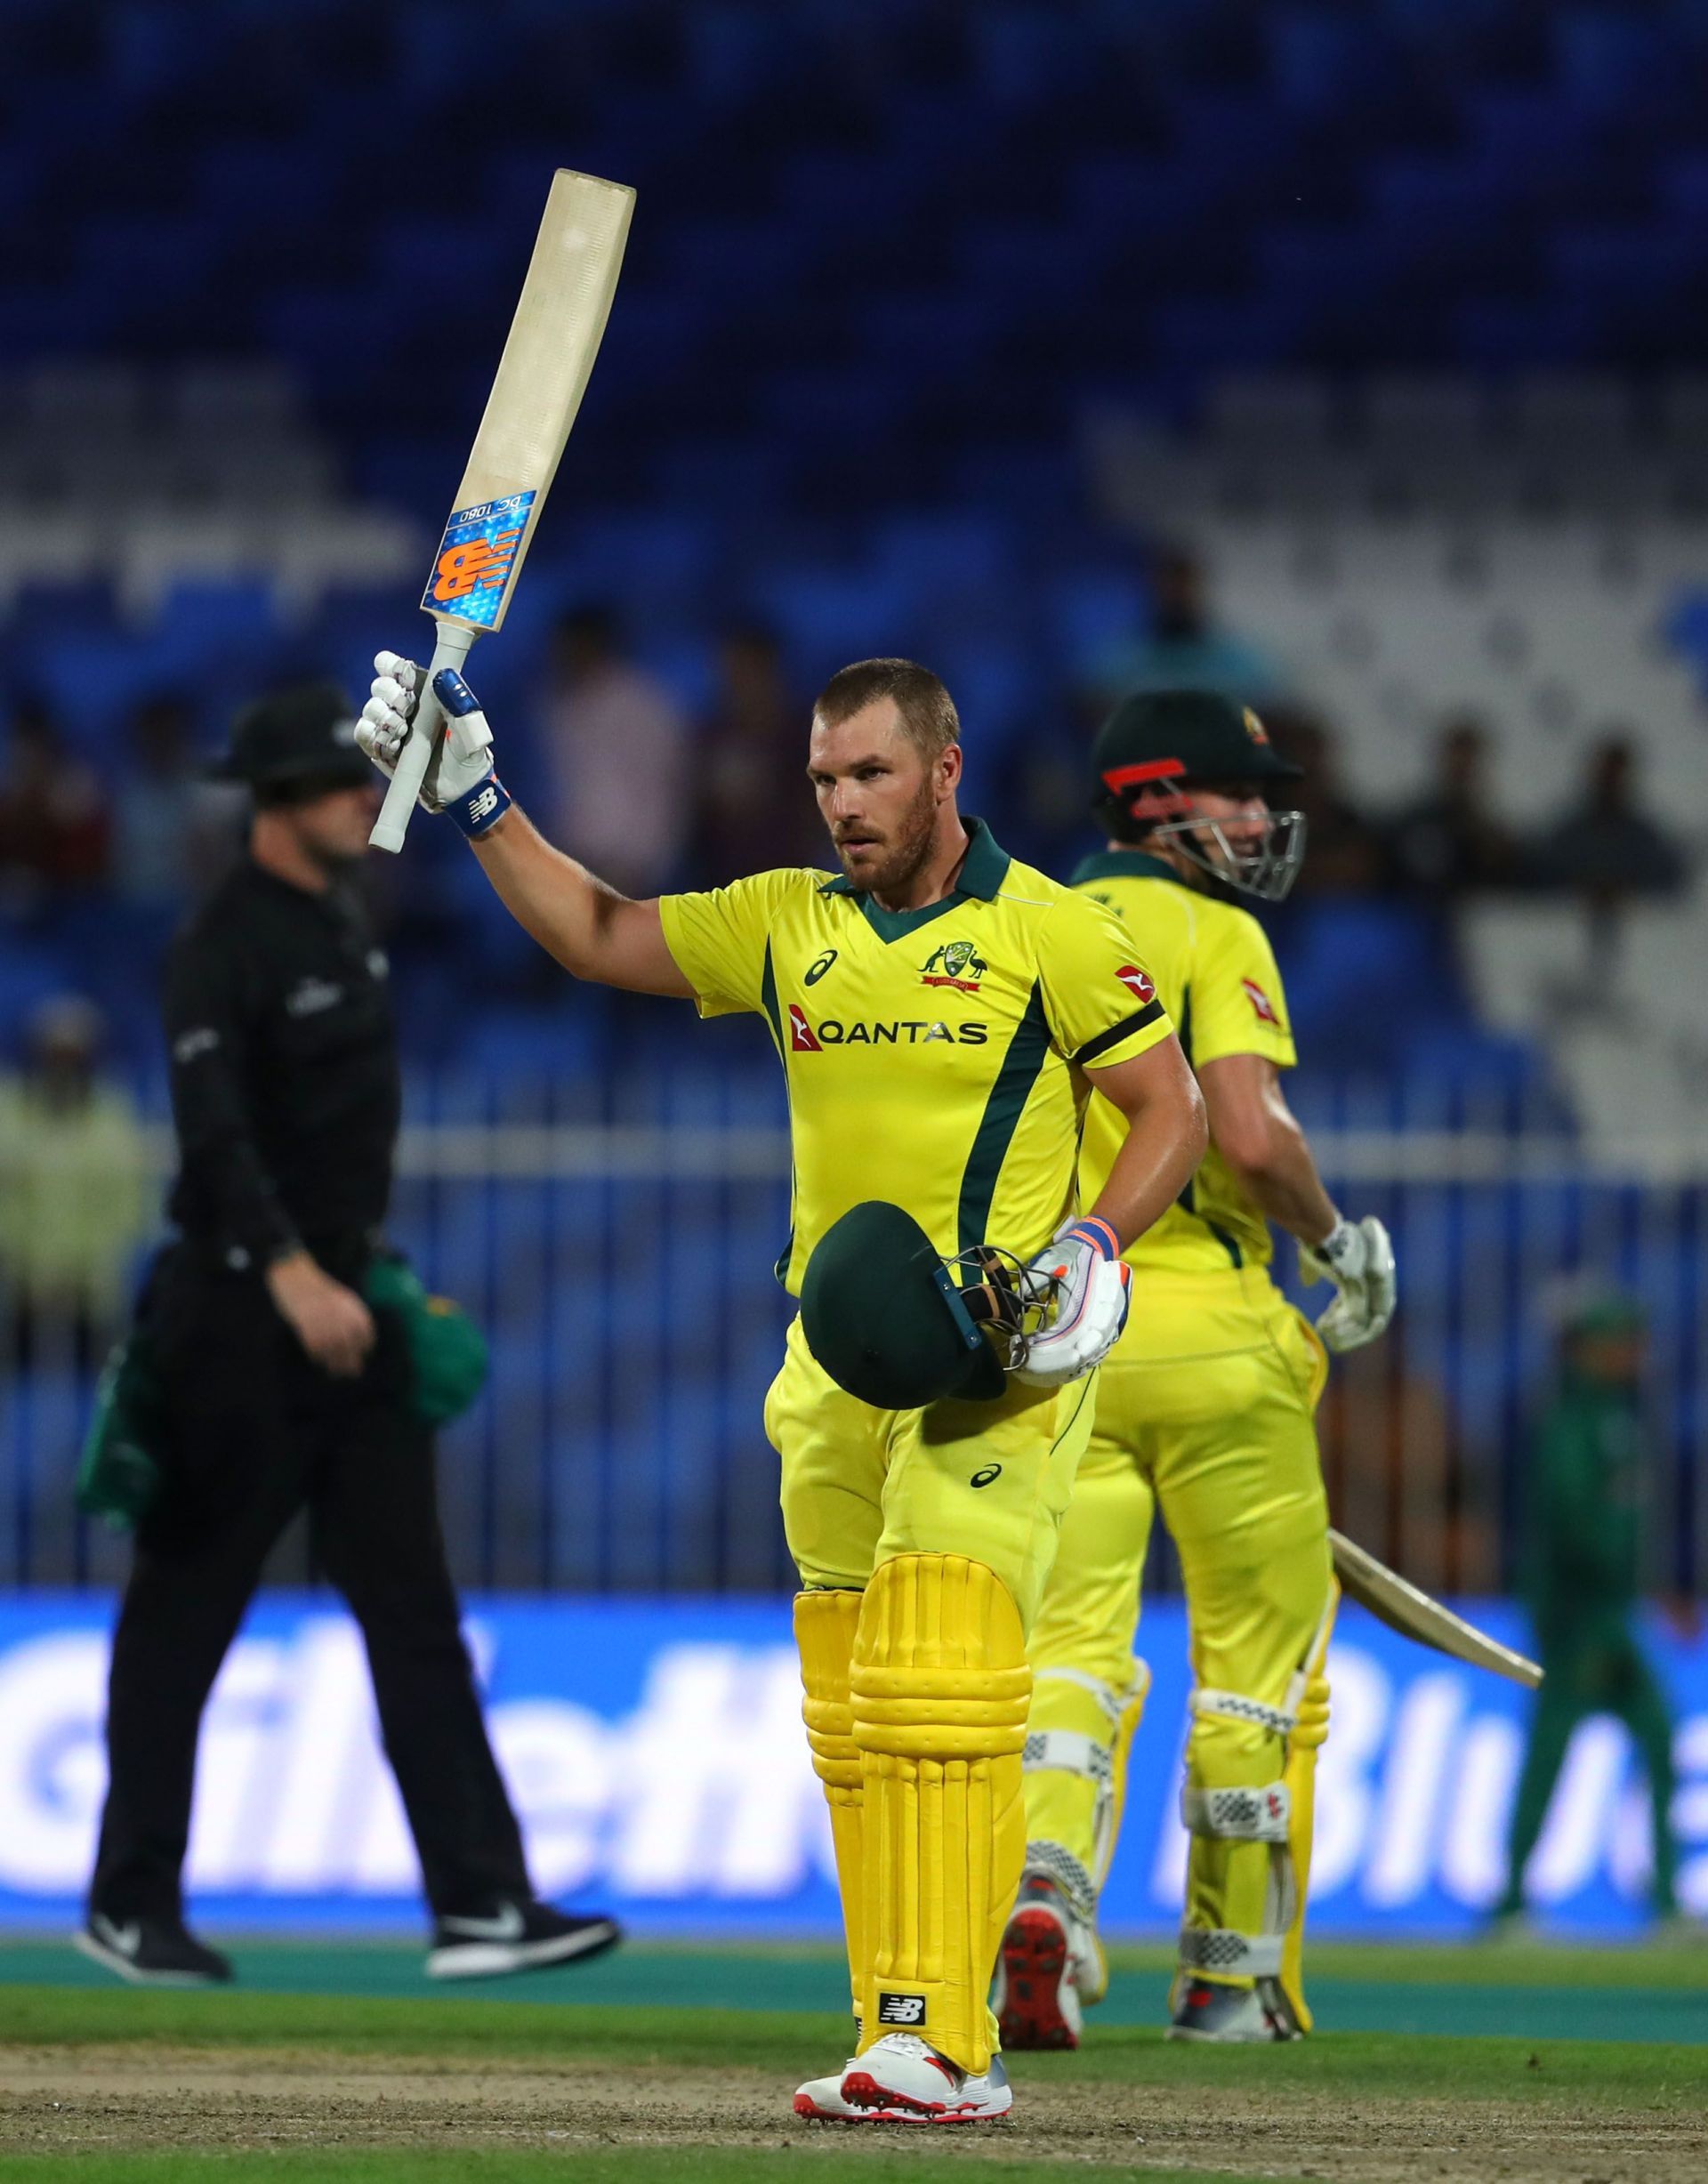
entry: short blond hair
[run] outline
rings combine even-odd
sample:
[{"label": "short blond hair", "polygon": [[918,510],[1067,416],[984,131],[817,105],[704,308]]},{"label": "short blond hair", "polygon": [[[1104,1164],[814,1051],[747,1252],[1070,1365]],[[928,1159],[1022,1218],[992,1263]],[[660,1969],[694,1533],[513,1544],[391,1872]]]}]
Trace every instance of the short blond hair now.
[{"label": "short blond hair", "polygon": [[868,705],[887,697],[894,701],[904,734],[923,757],[931,762],[961,738],[958,712],[946,686],[931,671],[914,662],[898,657],[880,657],[855,663],[842,668],[824,687],[814,704],[814,715],[827,726],[836,726]]}]

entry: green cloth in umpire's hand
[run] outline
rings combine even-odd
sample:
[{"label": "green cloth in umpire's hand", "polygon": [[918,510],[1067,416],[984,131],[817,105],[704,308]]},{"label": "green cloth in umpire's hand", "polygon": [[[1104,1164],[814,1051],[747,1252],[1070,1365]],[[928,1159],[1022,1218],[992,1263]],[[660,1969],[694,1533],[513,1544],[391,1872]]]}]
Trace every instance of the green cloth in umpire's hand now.
[{"label": "green cloth in umpire's hand", "polygon": [[430,1294],[407,1262],[398,1257],[375,1259],[363,1280],[363,1293],[371,1307],[396,1313],[403,1320],[411,1361],[415,1413],[425,1423],[437,1428],[465,1413],[479,1395],[487,1376],[489,1356],[487,1340],[472,1321],[452,1301]]},{"label": "green cloth in umpire's hand", "polygon": [[161,1430],[162,1393],[145,1338],[134,1333],[113,1349],[103,1367],[81,1455],[75,1491],[76,1505],[84,1514],[102,1517],[113,1530],[133,1529],[158,1494],[160,1476],[156,1453]]}]

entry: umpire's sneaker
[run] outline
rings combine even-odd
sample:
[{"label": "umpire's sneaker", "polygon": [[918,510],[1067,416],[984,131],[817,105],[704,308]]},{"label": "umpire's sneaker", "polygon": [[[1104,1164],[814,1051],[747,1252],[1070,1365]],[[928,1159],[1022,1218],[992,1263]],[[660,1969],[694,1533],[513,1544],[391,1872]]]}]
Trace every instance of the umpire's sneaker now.
[{"label": "umpire's sneaker", "polygon": [[85,1955],[133,1985],[165,1987],[193,1987],[231,1983],[234,1974],[230,1960],[192,1937],[180,1920],[140,1917],[118,1920],[92,1910],[83,1929],[74,1936],[74,1946]]},{"label": "umpire's sneaker", "polygon": [[839,2088],[842,2102],[863,2111],[874,2122],[919,2124],[969,2124],[1000,2119],[1011,2111],[1013,2098],[1001,2059],[993,2055],[987,2074],[973,2076],[915,2034],[898,2033],[885,2035],[850,2064]]},{"label": "umpire's sneaker", "polygon": [[1191,2042],[1246,2044],[1288,2041],[1301,2036],[1275,2011],[1266,2005],[1258,1989],[1197,1979],[1188,1980],[1164,2035],[1167,2039]]},{"label": "umpire's sneaker", "polygon": [[439,1916],[425,1965],[430,1976],[439,1978],[489,1977],[547,1967],[594,1956],[616,1945],[622,1931],[616,1920],[601,1914],[576,1917],[532,1899],[499,1902],[477,1914]]}]

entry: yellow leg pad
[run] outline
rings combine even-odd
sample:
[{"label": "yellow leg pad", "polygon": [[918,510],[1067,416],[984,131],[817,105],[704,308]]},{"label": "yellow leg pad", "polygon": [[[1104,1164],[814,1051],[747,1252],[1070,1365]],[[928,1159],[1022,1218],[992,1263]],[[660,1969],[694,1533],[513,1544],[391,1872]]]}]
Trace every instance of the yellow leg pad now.
[{"label": "yellow leg pad", "polygon": [[1024,1785],[1029,1841],[1048,1841],[1066,1849],[1091,1877],[1095,1875],[1110,1804],[1116,1702],[1108,1687],[1088,1675],[1047,1668],[1035,1672],[1027,1728]]},{"label": "yellow leg pad", "polygon": [[866,1946],[855,1978],[863,2047],[894,2030],[914,2030],[965,2070],[983,2074],[994,2046],[986,1999],[999,1944],[1022,1870],[1027,1833],[1020,1768],[1031,1684],[1017,1605],[988,1567],[955,1555],[899,1556],[880,1565],[864,1597],[850,1676],[854,1741],[860,1753],[864,1790]]},{"label": "yellow leg pad", "polygon": [[854,1740],[850,1678],[852,1652],[864,1595],[851,1590],[803,1592],[795,1597],[794,1622],[804,1691],[803,1713],[814,1770],[823,1785],[829,1811],[850,1972],[852,2007],[858,2015],[858,1970],[865,1950],[862,1775],[859,1753]]},{"label": "yellow leg pad", "polygon": [[1100,1844],[1094,1877],[1100,1890],[1107,1879],[1123,1824],[1131,1750],[1141,1720],[1151,1680],[1148,1667],[1143,1661],[1134,1659],[1132,1681],[1123,1701],[1116,1729],[1112,1755],[1112,1790],[1111,1810],[1106,1841]]},{"label": "yellow leg pad", "polygon": [[1309,2033],[1314,2025],[1302,1987],[1302,1949],[1314,1829],[1314,1785],[1317,1753],[1329,1734],[1330,1689],[1325,1670],[1326,1655],[1340,1597],[1336,1585],[1304,1667],[1295,1728],[1289,1740],[1288,1761],[1284,1778],[1292,1795],[1288,1851],[1294,1879],[1294,1912],[1285,1938],[1279,1984],[1286,2003],[1301,2031]]},{"label": "yellow leg pad", "polygon": [[[1273,1852],[1266,1843],[1193,1833],[1188,1850],[1186,1922],[1188,1928],[1230,1930],[1256,1938],[1268,1929]],[[1282,1737],[1259,1726],[1200,1715],[1194,1724],[1188,1746],[1188,1781],[1195,1788],[1262,1785],[1281,1777],[1285,1756]],[[1248,1988],[1254,1983],[1248,1974],[1199,1970],[1193,1977]]]}]

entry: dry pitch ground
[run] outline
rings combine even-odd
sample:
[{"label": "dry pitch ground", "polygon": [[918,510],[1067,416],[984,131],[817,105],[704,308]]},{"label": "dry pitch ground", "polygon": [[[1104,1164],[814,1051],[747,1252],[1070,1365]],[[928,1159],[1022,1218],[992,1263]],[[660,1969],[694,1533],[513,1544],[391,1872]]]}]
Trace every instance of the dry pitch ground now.
[{"label": "dry pitch ground", "polygon": [[[800,2126],[788,2108],[796,2079],[836,2059],[842,2027],[834,2017],[760,2010],[244,1993],[214,1997],[0,1986],[0,2177],[48,2184],[74,2162],[80,2184],[262,2175],[294,2184],[456,2176],[459,2184],[573,2177],[578,2184],[755,2183],[802,2163],[860,2164],[909,2180],[952,2162],[1011,2184],[1089,2169],[1102,2175],[1442,2180],[1678,2184],[1708,2178],[1708,2045],[1339,2032],[1285,2051],[1204,2051],[1164,2046],[1152,2026],[1108,2027],[1076,2056],[1019,2059],[1016,2119],[1003,2127],[934,2132]],[[1708,1971],[1689,1966],[1672,1984],[1693,1998]],[[1449,2012],[1457,1989],[1437,1978]]]},{"label": "dry pitch ground", "polygon": [[[372,2057],[333,2061],[324,2055],[264,2049],[237,2057],[204,2048],[90,2049],[76,2051],[18,2048],[0,2059],[0,2156],[25,2177],[45,2154],[87,2156],[156,2149],[275,2157],[290,2151],[421,2149],[559,2155],[568,2173],[584,2174],[579,2157],[625,2148],[783,2151],[841,2161],[924,2157],[896,2132],[800,2127],[787,2115],[788,2086],[777,2072],[746,2067],[663,2070],[642,2065],[567,2064],[563,2068]],[[1607,2179],[1612,2184],[1697,2184],[1708,2172],[1708,2119],[1700,2109],[1599,2106],[1590,2114],[1566,2102],[1372,2093],[1363,2099],[1308,2087],[1140,2086],[1027,2083],[1015,2121],[981,2132],[931,2134],[930,2160],[1190,2172],[1245,2176],[1310,2176],[1372,2184],[1392,2179]],[[746,2156],[729,2173],[769,2166]]]}]

